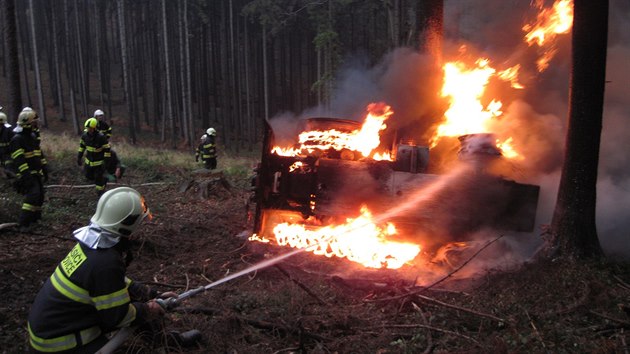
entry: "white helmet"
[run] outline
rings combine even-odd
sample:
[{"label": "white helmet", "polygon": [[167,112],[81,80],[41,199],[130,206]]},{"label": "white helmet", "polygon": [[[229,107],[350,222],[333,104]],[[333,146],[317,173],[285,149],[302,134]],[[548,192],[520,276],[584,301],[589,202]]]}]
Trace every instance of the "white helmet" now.
[{"label": "white helmet", "polygon": [[22,111],[22,112],[33,111],[33,110],[32,108],[27,106],[28,107],[24,107]]},{"label": "white helmet", "polygon": [[153,218],[145,203],[144,198],[134,189],[127,187],[119,187],[106,192],[100,197],[95,214],[91,217],[91,222],[100,226],[101,228],[122,236],[128,236],[132,234],[145,217]]},{"label": "white helmet", "polygon": [[18,116],[18,120],[17,123],[19,126],[26,127],[30,126],[35,122],[38,120],[38,116],[36,112],[32,109],[28,107],[27,107],[22,110]]},{"label": "white helmet", "polygon": [[7,116],[4,112],[0,112],[0,125],[2,125],[6,123],[7,123]]},{"label": "white helmet", "polygon": [[94,112],[94,117],[103,116],[104,116],[104,112],[101,110],[99,109]]},{"label": "white helmet", "polygon": [[213,127],[207,129],[206,133],[211,136],[215,136],[216,135],[216,131]]}]

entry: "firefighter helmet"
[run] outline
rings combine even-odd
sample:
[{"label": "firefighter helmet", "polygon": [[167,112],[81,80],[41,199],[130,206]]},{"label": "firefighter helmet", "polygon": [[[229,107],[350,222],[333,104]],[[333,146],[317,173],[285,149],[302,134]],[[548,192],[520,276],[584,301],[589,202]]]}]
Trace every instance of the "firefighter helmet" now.
[{"label": "firefighter helmet", "polygon": [[98,124],[98,123],[97,119],[93,118],[90,118],[86,120],[84,125],[86,129],[87,128],[96,128]]},{"label": "firefighter helmet", "polygon": [[18,116],[18,125],[23,127],[27,127],[33,125],[31,124],[35,122],[39,119],[38,118],[36,111],[35,111],[29,107],[25,107],[22,111]]},{"label": "firefighter helmet", "polygon": [[94,112],[94,117],[104,116],[104,112],[101,110],[99,109]]},{"label": "firefighter helmet", "polygon": [[207,129],[206,133],[211,136],[215,136],[216,135],[216,131],[213,127]]},{"label": "firefighter helmet", "polygon": [[7,122],[7,116],[4,112],[0,112],[0,125],[6,124]]},{"label": "firefighter helmet", "polygon": [[153,218],[145,203],[144,199],[139,192],[134,189],[127,187],[119,187],[106,192],[100,197],[95,214],[91,217],[91,222],[100,226],[101,228],[119,235],[128,236],[132,234],[145,217]]}]

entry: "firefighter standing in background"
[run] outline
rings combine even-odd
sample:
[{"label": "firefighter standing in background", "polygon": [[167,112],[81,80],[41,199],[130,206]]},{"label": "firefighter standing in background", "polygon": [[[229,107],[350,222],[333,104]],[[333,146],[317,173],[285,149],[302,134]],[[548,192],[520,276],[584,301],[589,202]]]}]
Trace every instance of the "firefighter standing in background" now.
[{"label": "firefighter standing in background", "polygon": [[[94,353],[108,342],[106,333],[125,327],[145,324],[164,315],[165,311],[153,298],[177,297],[176,293],[168,292],[160,295],[155,291],[126,277],[126,268],[130,261],[130,236],[150,213],[140,193],[130,187],[119,187],[103,194],[98,203],[89,225],[74,231],[74,237],[79,241],[62,260],[36,296],[28,317],[28,329],[31,346],[35,352]],[[200,333],[196,331],[176,339],[198,339]]]},{"label": "firefighter standing in background", "polygon": [[15,177],[15,172],[13,166],[13,162],[10,156],[9,147],[10,142],[13,136],[13,127],[8,123],[6,114],[0,111],[0,168],[5,175],[10,178]]},{"label": "firefighter standing in background", "polygon": [[[85,161],[84,169],[86,178],[94,182],[96,186],[98,196],[103,195],[107,180],[105,175],[106,171],[106,160],[111,159],[110,146],[106,137],[97,130],[98,121],[94,118],[89,118],[85,123],[85,129],[81,137],[77,158],[77,163],[80,167]],[[83,155],[85,151],[85,158],[83,161]]]},{"label": "firefighter standing in background", "polygon": [[41,218],[42,207],[44,200],[44,192],[43,183],[46,183],[48,179],[48,171],[47,162],[41,150],[39,141],[33,131],[37,129],[38,119],[37,113],[32,110],[23,110],[18,117],[18,125],[14,130],[15,135],[12,137],[9,148],[16,172],[16,180],[14,184],[18,192],[25,195],[19,218],[19,224],[21,231],[27,231],[29,226]]},{"label": "firefighter standing in background", "polygon": [[98,121],[96,129],[101,133],[109,140],[111,137],[112,133],[112,129],[110,125],[105,121],[105,116],[103,111],[99,109],[94,112],[94,118]]},{"label": "firefighter standing in background", "polygon": [[196,150],[195,159],[198,163],[200,156],[204,164],[204,168],[212,170],[215,169],[217,165],[216,140],[216,130],[213,128],[208,128],[206,132],[201,138],[201,141]]}]

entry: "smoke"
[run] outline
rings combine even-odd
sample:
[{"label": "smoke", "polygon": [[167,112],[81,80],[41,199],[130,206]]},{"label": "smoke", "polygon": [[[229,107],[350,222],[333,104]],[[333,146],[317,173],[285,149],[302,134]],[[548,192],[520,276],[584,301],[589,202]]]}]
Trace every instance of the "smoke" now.
[{"label": "smoke", "polygon": [[[525,89],[519,91],[500,86],[490,89],[502,94],[504,116],[492,128],[500,138],[512,137],[523,158],[503,162],[499,169],[501,174],[509,179],[541,186],[535,225],[550,224],[556,199],[564,148],[568,107],[570,56],[570,35],[564,35],[557,43],[557,54],[546,71],[540,73],[536,70],[535,59],[539,53],[524,43],[522,26],[536,16],[528,1],[480,0],[444,2],[445,20],[444,59],[450,61],[464,43],[468,54],[488,56],[498,69],[505,69],[519,62],[524,67],[521,76]],[[275,133],[295,137],[298,128],[295,122],[303,117],[324,116],[363,120],[367,103],[383,101],[392,106],[394,114],[386,123],[389,128],[385,131],[395,136],[384,137],[384,141],[412,139],[421,145],[428,145],[428,140],[440,119],[445,106],[439,95],[441,79],[430,58],[408,48],[397,48],[385,56],[381,62],[374,66],[366,65],[367,61],[356,58],[348,61],[338,77],[330,108],[315,107],[292,117],[287,113],[272,120]],[[630,228],[630,219],[625,215],[630,208],[630,156],[628,146],[630,126],[627,122],[630,112],[628,101],[630,94],[630,72],[627,68],[630,56],[630,32],[626,29],[630,20],[630,3],[623,0],[610,0],[608,66],[599,172],[597,211],[597,225],[601,244],[606,252],[630,258],[630,245],[627,241]],[[518,254],[527,255],[541,243],[540,231],[536,230],[532,234],[507,236],[509,246]],[[430,163],[441,165],[456,155],[456,140],[431,150]]]}]

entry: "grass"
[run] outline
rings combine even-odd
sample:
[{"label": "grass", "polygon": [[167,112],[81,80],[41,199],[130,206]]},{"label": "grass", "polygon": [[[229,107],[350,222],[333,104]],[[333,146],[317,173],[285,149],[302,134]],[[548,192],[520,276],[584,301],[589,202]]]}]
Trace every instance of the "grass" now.
[{"label": "grass", "polygon": [[[200,163],[195,162],[194,153],[177,150],[161,148],[136,146],[125,142],[112,142],[112,146],[125,166],[136,175],[142,175],[146,177],[146,182],[171,180],[175,175],[171,172],[188,173],[203,167]],[[58,134],[49,132],[42,132],[42,149],[49,160],[56,166],[75,166],[79,142],[79,137],[65,133]],[[234,154],[220,150],[218,161],[218,167],[230,181],[238,186],[246,187],[247,182],[258,159],[259,153],[248,153],[244,156]]]}]

